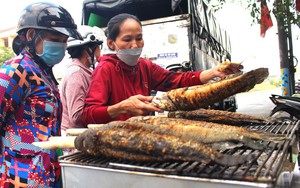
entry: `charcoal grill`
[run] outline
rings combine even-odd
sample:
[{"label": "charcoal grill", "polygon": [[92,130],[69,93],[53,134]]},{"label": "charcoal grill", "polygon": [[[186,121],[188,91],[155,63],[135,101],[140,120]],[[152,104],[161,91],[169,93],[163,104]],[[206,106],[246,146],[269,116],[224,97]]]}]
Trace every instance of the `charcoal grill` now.
[{"label": "charcoal grill", "polygon": [[169,187],[173,188],[216,187],[273,187],[277,186],[278,178],[288,166],[285,164],[295,164],[295,158],[293,158],[293,153],[299,154],[299,135],[298,133],[299,121],[294,122],[274,122],[261,125],[249,125],[248,127],[253,130],[261,130],[285,135],[287,139],[278,143],[274,143],[263,141],[261,142],[269,148],[263,151],[256,150],[241,146],[229,149],[222,150],[223,153],[234,155],[247,155],[251,154],[255,156],[253,160],[241,165],[232,167],[220,165],[210,160],[206,160],[199,162],[170,162],[151,163],[127,161],[111,158],[101,157],[97,157],[78,152],[58,158],[62,168],[64,187],[101,187],[122,188],[135,187],[142,188],[146,187],[165,188]]}]

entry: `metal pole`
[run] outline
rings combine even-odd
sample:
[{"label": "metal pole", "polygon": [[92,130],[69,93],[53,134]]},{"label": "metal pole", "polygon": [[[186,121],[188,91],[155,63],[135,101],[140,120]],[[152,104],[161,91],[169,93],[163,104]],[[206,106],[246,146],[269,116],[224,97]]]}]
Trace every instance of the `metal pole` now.
[{"label": "metal pole", "polygon": [[290,11],[289,10],[289,4],[287,1],[286,6],[286,12],[287,30],[288,50],[289,53],[288,54],[290,78],[290,95],[293,95],[295,92],[295,74],[294,59],[293,50],[292,33],[291,24],[289,18]]},{"label": "metal pole", "polygon": [[278,28],[279,51],[280,57],[281,79],[282,81],[281,89],[282,87],[282,95],[285,96],[291,96],[293,92],[292,93],[291,83],[292,77],[295,75],[290,71],[291,67],[291,64],[289,60],[288,39],[288,27],[286,26],[287,20],[287,14],[283,14],[287,11],[284,0],[276,0],[275,3],[277,13],[281,12],[280,16],[277,14],[276,17]]}]

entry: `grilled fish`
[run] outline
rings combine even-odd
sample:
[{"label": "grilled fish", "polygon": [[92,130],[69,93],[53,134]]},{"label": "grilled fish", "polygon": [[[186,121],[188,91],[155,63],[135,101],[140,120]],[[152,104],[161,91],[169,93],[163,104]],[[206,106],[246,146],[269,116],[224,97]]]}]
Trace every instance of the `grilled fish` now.
[{"label": "grilled fish", "polygon": [[[244,127],[239,127],[202,121],[197,121],[175,118],[160,117],[150,116],[137,116],[129,119],[126,121],[135,122],[142,122],[146,123],[145,127],[152,129],[154,133],[165,134],[184,138],[188,140],[196,141],[202,143],[211,143],[227,141],[234,141],[241,142],[245,145],[253,149],[261,150],[264,149],[264,145],[257,141],[281,141],[287,138],[283,137],[285,136],[273,134],[268,132],[261,132],[248,129]],[[154,125],[154,128],[150,127]]]},{"label": "grilled fish", "polygon": [[194,120],[209,121],[207,122],[221,123],[231,125],[238,125],[240,126],[254,124],[262,124],[270,122],[275,122],[276,120],[272,118],[268,117],[264,117],[248,115],[239,113],[226,111],[222,110],[202,109],[196,109],[198,110],[188,111],[173,111],[168,113],[168,117],[173,118],[180,118]]},{"label": "grilled fish", "polygon": [[75,138],[75,148],[81,151],[97,156],[101,156],[117,158],[125,160],[144,161],[150,162],[175,161],[201,161],[210,159],[221,165],[232,166],[242,164],[249,160],[253,159],[253,156],[249,155],[245,156],[235,156],[223,154],[216,151],[205,145],[190,140],[186,140],[182,138],[164,134],[157,134],[147,130],[141,129],[112,127],[111,129],[107,127],[103,129],[89,129]]},{"label": "grilled fish", "polygon": [[269,73],[267,68],[260,68],[247,72],[243,74],[231,75],[227,78],[222,80],[209,83],[202,85],[180,88],[169,91],[165,93],[160,97],[155,97],[152,101],[153,104],[159,108],[169,111],[182,110],[193,110],[210,105],[221,100],[238,93],[247,91],[253,88],[257,84],[262,83],[269,74]]}]

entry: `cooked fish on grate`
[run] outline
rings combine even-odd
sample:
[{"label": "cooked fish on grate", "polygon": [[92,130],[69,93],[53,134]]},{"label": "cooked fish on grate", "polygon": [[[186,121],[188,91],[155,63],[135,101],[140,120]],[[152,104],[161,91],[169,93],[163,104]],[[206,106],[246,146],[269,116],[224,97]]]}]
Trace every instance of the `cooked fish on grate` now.
[{"label": "cooked fish on grate", "polygon": [[238,126],[253,124],[262,124],[270,122],[274,122],[277,121],[273,118],[269,117],[263,117],[244,114],[239,113],[235,112],[231,112],[222,110],[204,109],[203,108],[199,109],[190,111],[181,111],[181,110],[169,112],[167,117],[174,118],[180,118],[194,120],[206,121],[210,122],[226,124],[231,125],[240,125]]},{"label": "cooked fish on grate", "polygon": [[238,93],[247,91],[251,89],[256,85],[264,81],[268,77],[269,73],[267,68],[259,68],[254,70],[247,72],[243,74],[231,75],[225,79],[218,81],[212,82],[202,85],[180,88],[169,91],[165,93],[160,97],[155,97],[152,102],[155,105],[159,108],[169,111],[182,110],[193,110],[210,105],[221,100]]},{"label": "cooked fish on grate", "polygon": [[226,141],[236,141],[241,142],[245,145],[251,148],[261,150],[265,148],[259,141],[281,141],[287,138],[282,135],[272,134],[273,133],[250,130],[244,127],[230,126],[230,125],[214,123],[210,122],[189,120],[185,119],[163,117],[149,116],[137,116],[129,119],[126,121],[137,123],[141,122],[146,123],[144,126],[149,129],[153,130],[154,133],[166,134],[175,136],[203,143],[212,143]]},{"label": "cooked fish on grate", "polygon": [[[157,134],[149,130],[146,130],[142,128],[129,127],[128,125],[135,125],[134,123],[118,121],[120,122],[114,122],[110,128],[108,126],[97,129],[89,129],[75,138],[75,148],[81,151],[89,154],[116,158],[125,160],[157,162],[164,161],[201,161],[210,159],[216,162],[216,163],[228,166],[232,166],[242,164],[254,158],[250,155],[245,156],[241,155],[237,156],[228,155],[220,153],[203,144],[178,137],[165,134]],[[115,126],[118,124],[122,124],[128,126]]]}]

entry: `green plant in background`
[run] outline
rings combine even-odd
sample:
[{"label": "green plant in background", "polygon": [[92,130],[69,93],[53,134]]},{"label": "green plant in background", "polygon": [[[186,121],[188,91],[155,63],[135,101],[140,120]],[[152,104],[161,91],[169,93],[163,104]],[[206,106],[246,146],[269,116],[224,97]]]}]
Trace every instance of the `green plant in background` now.
[{"label": "green plant in background", "polygon": [[274,86],[279,87],[281,86],[282,82],[281,78],[270,78],[269,80],[270,84]]},{"label": "green plant in background", "polygon": [[4,63],[6,61],[10,59],[15,56],[14,52],[13,52],[12,48],[8,47],[0,46],[0,65],[1,67]]}]

